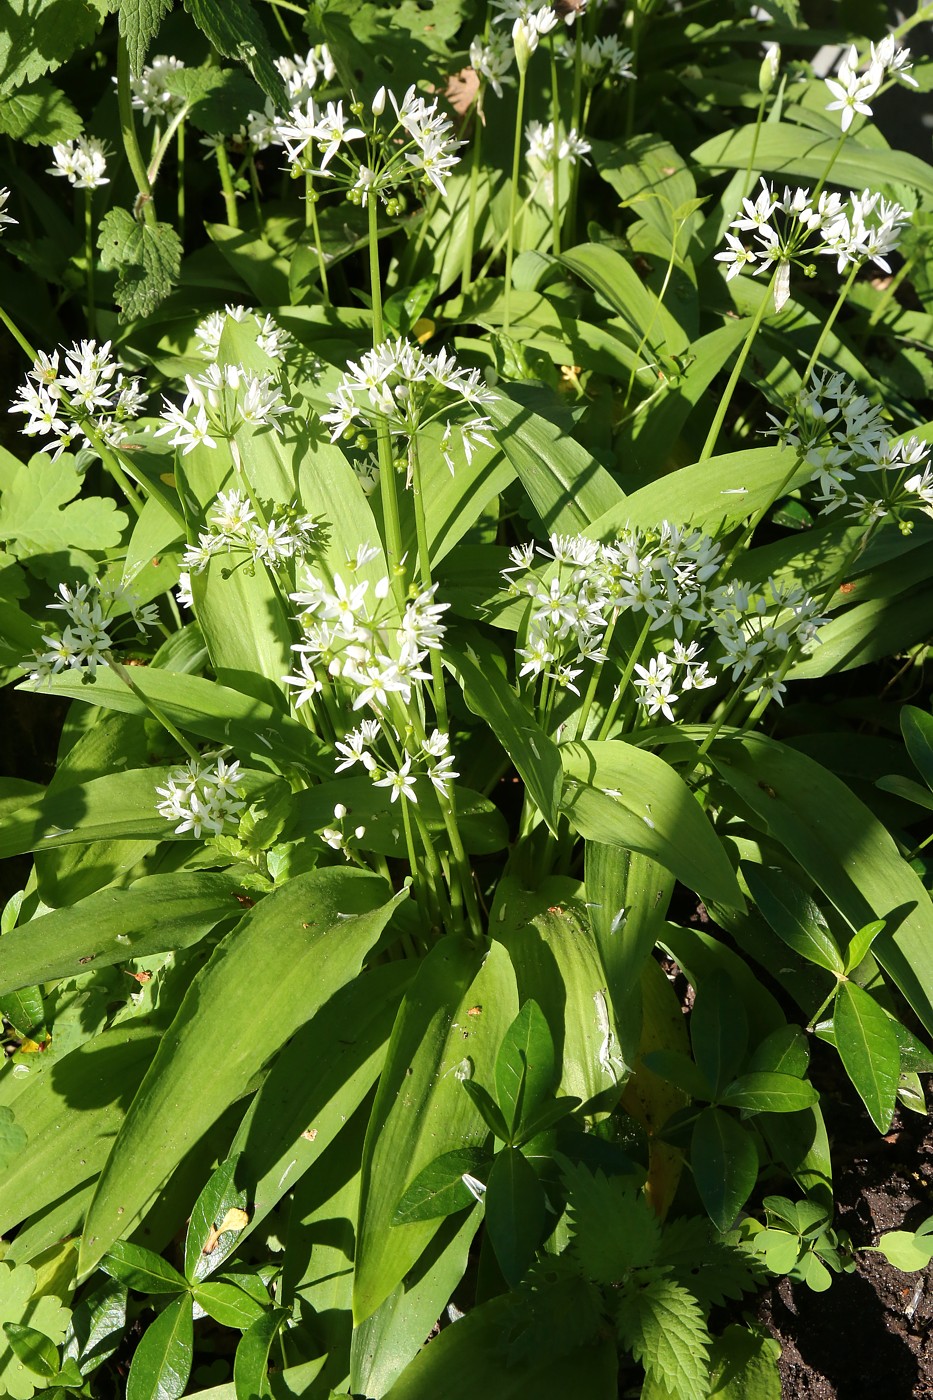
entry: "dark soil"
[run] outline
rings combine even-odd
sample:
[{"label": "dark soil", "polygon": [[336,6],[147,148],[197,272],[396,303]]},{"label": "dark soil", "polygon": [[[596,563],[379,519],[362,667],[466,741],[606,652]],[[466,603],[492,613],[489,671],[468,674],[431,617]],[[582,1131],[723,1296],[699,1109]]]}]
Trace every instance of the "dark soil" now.
[{"label": "dark soil", "polygon": [[784,1400],[857,1400],[881,1395],[887,1400],[933,1400],[933,1266],[921,1273],[903,1274],[889,1265],[882,1254],[858,1251],[878,1243],[880,1234],[897,1229],[914,1229],[933,1212],[933,1121],[902,1110],[886,1136],[880,1137],[828,1049],[818,1047],[811,1074],[821,1091],[822,1107],[830,1135],[835,1175],[836,1229],[847,1233],[856,1252],[855,1272],[834,1276],[831,1288],[821,1295],[783,1279],[761,1299],[758,1316],[782,1346],[780,1368]]}]

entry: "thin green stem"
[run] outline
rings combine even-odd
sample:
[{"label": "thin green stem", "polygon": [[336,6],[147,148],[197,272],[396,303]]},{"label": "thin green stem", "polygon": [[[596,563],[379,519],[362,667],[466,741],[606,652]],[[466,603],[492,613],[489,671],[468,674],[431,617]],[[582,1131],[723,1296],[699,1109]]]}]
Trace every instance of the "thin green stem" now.
[{"label": "thin green stem", "polygon": [[823,325],[806,367],[801,378],[805,387],[817,363],[824,344],[845,302],[862,264],[858,262],[853,264],[848,276],[843,284],[836,301],[829,316]]},{"label": "thin green stem", "polygon": [[317,257],[319,273],[324,305],[330,305],[329,287],[325,256],[322,245],[317,212],[317,196],[314,189],[313,176],[310,171],[306,171],[305,178],[305,219],[306,227],[310,227]]},{"label": "thin green stem", "polygon": [[846,140],[847,133],[843,131],[840,135],[836,145],[831,155],[827,165],[811,197],[812,205],[816,206],[820,195],[824,186],[839,155]]},{"label": "thin green stem", "polygon": [[177,174],[177,230],[180,241],[184,244],[186,211],[185,200],[185,130],[184,121],[178,125],[176,136]]},{"label": "thin green stem", "polygon": [[121,135],[128,162],[138,191],[133,213],[138,217],[141,212],[144,220],[151,224],[157,222],[151,185],[146,164],[139,145],[133,114],[129,59],[125,41],[121,35],[118,39],[117,54],[117,96]]},{"label": "thin green stem", "polygon": [[560,103],[558,87],[555,35],[552,31],[550,38],[551,103],[553,131],[553,146],[551,156],[552,200],[552,252],[555,257],[560,255],[561,237],[561,225],[559,183],[560,161],[559,155]]},{"label": "thin green stem", "polygon": [[751,180],[757,148],[768,93],[762,93],[759,102],[752,144],[743,178],[742,195],[743,200],[749,196]]},{"label": "thin green stem", "polygon": [[[570,738],[585,737],[586,727],[599,682],[607,662],[603,661],[594,667],[584,696],[582,705],[577,712],[576,723]],[[600,649],[603,653],[607,653],[612,640],[618,616],[618,611],[614,610],[601,642]]]},{"label": "thin green stem", "polygon": [[[404,607],[405,584],[402,560],[403,550],[395,467],[388,425],[380,419],[377,429],[377,442],[380,471],[380,491],[386,535],[385,543],[392,589],[401,614]],[[371,197],[367,203],[368,217],[370,284],[373,324],[373,346],[378,346],[384,338],[381,281],[378,242],[378,208],[376,199]]]},{"label": "thin green stem", "polygon": [[874,327],[878,322],[919,259],[927,250],[925,246],[918,246],[904,261],[901,267],[891,280],[878,300],[868,320],[869,327]]},{"label": "thin green stem", "polygon": [[239,229],[239,221],[235,194],[230,166],[224,143],[221,139],[215,147],[215,153],[226,211],[227,222],[229,226]]},{"label": "thin green stem", "polygon": [[152,700],[143,693],[133,680],[128,670],[108,652],[104,655],[108,666],[117,678],[121,680],[151,715],[180,746],[189,757],[199,761],[200,753],[185,737]]},{"label": "thin green stem", "polygon": [[[507,243],[509,233],[507,228],[500,236],[491,250],[478,275],[474,278],[474,282],[481,282],[485,277]],[[522,201],[518,211],[518,217],[521,218],[536,194],[539,187],[537,183]]]},{"label": "thin green stem", "polygon": [[758,331],[772,302],[773,288],[777,273],[776,269],[758,307],[719,404],[705,443],[698,460],[702,462],[710,458],[713,454],[724,420],[743,369]]},{"label": "thin green stem", "polygon": [[[585,134],[585,120],[582,116],[582,57],[583,23],[579,15],[574,28],[574,70],[571,121],[571,127],[576,130],[581,137]],[[576,216],[580,171],[582,162],[578,161],[570,167],[570,186],[565,221],[567,246],[572,247],[576,239]]]},{"label": "thin green stem", "polygon": [[473,136],[468,205],[467,228],[464,244],[463,266],[461,276],[461,295],[466,296],[472,284],[471,276],[474,251],[476,211],[481,160],[483,126],[482,87],[474,108]]},{"label": "thin green stem", "polygon": [[613,700],[601,726],[598,737],[602,740],[608,738],[630,683],[633,672],[648,636],[653,620],[650,615],[646,615],[645,621],[635,645],[630,654],[616,689]]},{"label": "thin green stem", "polygon": [[95,271],[94,245],[93,194],[92,189],[88,188],[85,192],[85,248],[86,270],[87,314],[88,332],[90,337],[96,340],[96,311],[94,277]]},{"label": "thin green stem", "polygon": [[523,116],[525,96],[526,72],[520,68],[515,132],[510,192],[510,206],[505,271],[504,298],[504,314],[503,329],[505,334],[509,334],[511,319],[511,300],[512,268],[516,230],[519,173],[523,138]]},{"label": "thin green stem", "polygon": [[36,351],[20,331],[16,325],[0,305],[0,319],[32,363],[38,358]]}]

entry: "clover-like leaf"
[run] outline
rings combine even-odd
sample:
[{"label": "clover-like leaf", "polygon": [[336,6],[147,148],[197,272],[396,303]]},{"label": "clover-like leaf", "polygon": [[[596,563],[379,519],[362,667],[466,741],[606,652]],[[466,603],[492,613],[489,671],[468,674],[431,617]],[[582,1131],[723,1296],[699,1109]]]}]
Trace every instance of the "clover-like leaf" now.
[{"label": "clover-like leaf", "polygon": [[63,1342],[71,1314],[56,1297],[49,1295],[36,1298],[37,1273],[30,1266],[0,1262],[0,1396],[9,1396],[13,1400],[30,1400],[37,1389],[43,1389],[46,1382],[23,1362],[13,1349],[2,1325],[9,1323],[20,1326],[24,1323],[56,1345]]}]

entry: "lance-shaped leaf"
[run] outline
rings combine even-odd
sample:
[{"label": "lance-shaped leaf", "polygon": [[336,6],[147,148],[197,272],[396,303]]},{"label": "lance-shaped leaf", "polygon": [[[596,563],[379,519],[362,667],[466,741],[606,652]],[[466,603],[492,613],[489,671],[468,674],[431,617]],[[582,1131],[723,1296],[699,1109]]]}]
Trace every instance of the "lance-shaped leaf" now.
[{"label": "lance-shaped leaf", "polygon": [[696,1120],[692,1137],[690,1158],[699,1194],[714,1224],[721,1232],[729,1229],[754,1188],[758,1173],[758,1154],[753,1140],[748,1133],[732,1116],[715,1106],[704,1110]]},{"label": "lance-shaped leaf", "polygon": [[301,875],[257,905],[220,944],[194,980],[155,1057],[112,1150],[88,1214],[79,1267],[87,1272],[115,1238],[133,1228],[154,1195],[193,1142],[239,1097],[269,1058],[335,991],[358,974],[362,962],[405,893],[386,900],[387,888],[382,880],[363,872],[326,868]]},{"label": "lance-shaped leaf", "polygon": [[126,1400],[178,1400],[185,1390],[193,1359],[193,1316],[190,1298],[184,1296],[175,1300],[152,1322],[136,1348],[127,1379]]},{"label": "lance-shaped leaf", "polygon": [[555,1087],[554,1080],[556,1067],[553,1040],[541,1009],[534,1000],[530,999],[524,1003],[504,1038],[496,1058],[495,1077],[498,1103],[505,1115],[510,1132],[520,1124],[531,1121],[548,1094]]},{"label": "lance-shaped leaf", "polygon": [[452,1151],[441,1155],[423,1169],[404,1193],[397,1207],[392,1223],[398,1225],[444,1217],[473,1206],[481,1194],[478,1186],[469,1186],[465,1180],[466,1176],[484,1185],[492,1157],[481,1148],[471,1147]]},{"label": "lance-shaped leaf", "polygon": [[756,904],[772,929],[784,943],[801,957],[831,972],[840,974],[844,971],[843,959],[837,947],[831,931],[820,909],[799,885],[785,873],[743,862],[742,871]]},{"label": "lance-shaped leaf", "polygon": [[894,1111],[900,1070],[900,1058],[897,1038],[892,1022],[886,1013],[868,993],[854,983],[844,982],[840,987],[834,1006],[833,1029],[836,1046],[845,1069],[879,1131],[883,1133],[888,1131]]}]

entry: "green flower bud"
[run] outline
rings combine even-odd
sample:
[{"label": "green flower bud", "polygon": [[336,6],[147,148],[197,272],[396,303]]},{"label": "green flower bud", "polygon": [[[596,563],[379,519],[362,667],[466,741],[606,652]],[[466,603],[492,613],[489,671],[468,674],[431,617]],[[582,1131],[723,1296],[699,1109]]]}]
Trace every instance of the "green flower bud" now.
[{"label": "green flower bud", "polygon": [[777,78],[780,66],[781,56],[780,44],[770,44],[767,50],[759,71],[759,92],[763,95],[769,93]]}]

